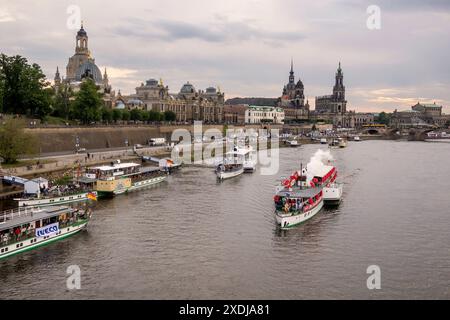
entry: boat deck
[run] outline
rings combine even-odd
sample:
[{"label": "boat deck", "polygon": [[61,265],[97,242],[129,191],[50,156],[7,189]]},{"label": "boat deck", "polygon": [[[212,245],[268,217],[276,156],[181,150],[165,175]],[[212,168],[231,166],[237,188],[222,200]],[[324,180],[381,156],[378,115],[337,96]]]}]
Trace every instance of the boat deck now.
[{"label": "boat deck", "polygon": [[277,196],[283,197],[298,198],[311,198],[315,196],[321,192],[322,191],[322,187],[309,188],[301,189],[297,187],[298,188],[293,188],[292,191],[284,190],[281,191],[277,193]]},{"label": "boat deck", "polygon": [[8,211],[0,214],[0,230],[8,229],[23,225],[38,220],[51,218],[68,212],[70,209],[66,207],[50,207],[43,209],[29,208],[19,209],[21,210]]}]

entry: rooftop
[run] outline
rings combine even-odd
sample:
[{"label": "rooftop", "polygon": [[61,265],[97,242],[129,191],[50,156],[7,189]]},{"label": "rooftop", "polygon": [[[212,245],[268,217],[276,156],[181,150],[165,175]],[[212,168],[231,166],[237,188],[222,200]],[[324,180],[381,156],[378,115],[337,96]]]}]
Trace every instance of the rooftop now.
[{"label": "rooftop", "polygon": [[60,215],[71,211],[72,209],[68,207],[48,207],[43,209],[27,208],[22,208],[18,210],[0,213],[0,230],[4,230],[12,228],[26,224],[37,220],[46,219]]},{"label": "rooftop", "polygon": [[275,107],[271,106],[248,106],[248,109],[251,109],[255,111],[264,111],[268,112],[275,111],[282,112],[282,109],[280,108]]},{"label": "rooftop", "polygon": [[138,167],[141,165],[134,163],[121,163],[117,164],[114,164],[114,166],[102,166],[96,167],[90,168],[94,170],[106,171],[110,171],[120,169],[130,168],[134,167]]}]

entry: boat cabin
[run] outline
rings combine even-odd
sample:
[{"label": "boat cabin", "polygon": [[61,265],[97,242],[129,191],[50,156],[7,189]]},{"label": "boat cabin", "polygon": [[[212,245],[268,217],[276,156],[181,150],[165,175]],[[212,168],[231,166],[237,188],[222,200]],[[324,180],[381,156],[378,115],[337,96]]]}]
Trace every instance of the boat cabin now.
[{"label": "boat cabin", "polygon": [[134,174],[139,174],[141,165],[134,163],[111,163],[111,165],[100,166],[98,167],[88,168],[85,176],[90,179],[107,180],[115,180],[116,177],[133,175]]}]

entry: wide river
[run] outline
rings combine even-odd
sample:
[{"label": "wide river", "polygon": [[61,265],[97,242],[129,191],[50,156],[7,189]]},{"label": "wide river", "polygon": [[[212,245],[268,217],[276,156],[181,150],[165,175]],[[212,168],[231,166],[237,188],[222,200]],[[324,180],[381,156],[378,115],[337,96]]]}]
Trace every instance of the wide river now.
[{"label": "wide river", "polygon": [[[257,173],[218,183],[212,169],[186,167],[159,186],[97,203],[88,231],[62,241],[0,261],[0,298],[49,299],[263,299],[379,299],[450,298],[450,144],[411,142],[367,141],[359,143],[350,143],[348,148],[331,150],[345,186],[344,200],[338,209],[323,211],[309,222],[290,231],[279,231],[275,223],[273,200],[274,186],[281,176],[287,176],[307,162],[320,146],[307,145],[297,149],[280,149],[280,172],[274,176],[263,176]],[[67,290],[67,267],[77,264],[81,270],[81,290]],[[367,268],[376,264],[381,270],[381,290],[370,291],[367,286]]]}]

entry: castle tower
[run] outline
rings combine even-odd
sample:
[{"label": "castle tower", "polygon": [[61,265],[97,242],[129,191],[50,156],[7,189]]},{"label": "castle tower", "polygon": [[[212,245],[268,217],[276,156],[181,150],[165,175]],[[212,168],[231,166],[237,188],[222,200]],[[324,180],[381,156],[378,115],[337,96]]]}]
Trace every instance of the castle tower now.
[{"label": "castle tower", "polygon": [[341,66],[341,64],[339,61],[339,66],[337,72],[336,71],[335,85],[333,89],[333,93],[334,97],[337,101],[344,101],[345,99],[345,87],[343,84],[343,74]]},{"label": "castle tower", "polygon": [[104,73],[103,78],[103,82],[105,86],[105,87],[109,85],[109,79],[107,74],[107,70],[106,67]]},{"label": "castle tower", "polygon": [[346,105],[347,101],[345,99],[345,87],[343,84],[343,77],[344,77],[340,62],[339,61],[339,66],[336,73],[335,84],[333,88],[333,98],[336,104],[336,106],[333,112],[340,113],[346,113]]},{"label": "castle tower", "polygon": [[61,85],[61,78],[59,70],[59,68],[58,66],[55,74],[54,83],[56,85],[54,85],[56,93],[57,93]]}]

